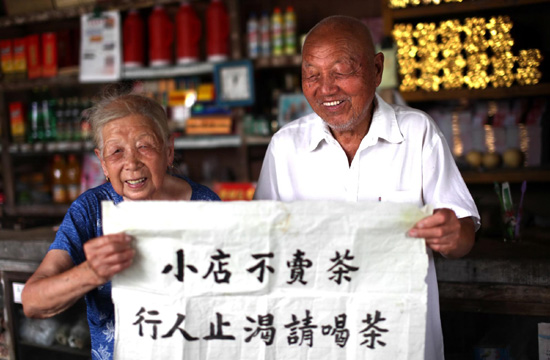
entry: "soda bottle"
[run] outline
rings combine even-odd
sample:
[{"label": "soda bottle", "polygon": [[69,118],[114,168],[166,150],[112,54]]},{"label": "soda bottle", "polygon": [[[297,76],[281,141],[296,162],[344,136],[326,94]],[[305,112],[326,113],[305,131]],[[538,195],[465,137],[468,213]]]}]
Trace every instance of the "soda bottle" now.
[{"label": "soda bottle", "polygon": [[259,50],[260,43],[259,40],[259,23],[255,13],[251,13],[249,18],[247,22],[247,36],[248,52],[248,56],[253,59],[258,57],[260,51]]},{"label": "soda bottle", "polygon": [[124,66],[127,68],[131,68],[142,67],[144,64],[144,47],[145,33],[143,20],[136,9],[131,9],[126,18],[123,25],[123,56]]},{"label": "soda bottle", "polygon": [[270,19],[268,13],[264,11],[262,14],[260,21],[260,47],[262,56],[270,56],[271,52],[271,44],[270,23]]},{"label": "soda bottle", "polygon": [[30,104],[29,119],[30,123],[29,142],[34,143],[44,141],[45,137],[44,121],[43,117],[43,113],[41,110],[41,101],[35,97]]},{"label": "soda bottle", "polygon": [[148,19],[149,31],[149,57],[150,65],[154,67],[170,65],[172,61],[173,25],[166,11],[162,5],[156,5]]},{"label": "soda bottle", "polygon": [[65,118],[65,98],[58,98],[56,101],[55,111],[55,115],[57,120],[57,141],[64,141],[68,139],[67,133],[68,129],[67,128],[67,124]]},{"label": "soda bottle", "polygon": [[287,6],[284,17],[284,47],[286,55],[294,55],[297,49],[296,44],[296,16],[294,11],[293,6]]},{"label": "soda bottle", "polygon": [[229,34],[229,18],[225,7],[221,0],[212,0],[207,9],[206,19],[207,31],[207,55],[208,61],[223,61],[227,59],[229,54],[228,42]]},{"label": "soda bottle", "polygon": [[43,118],[44,124],[44,130],[45,128],[44,134],[45,140],[50,141],[55,141],[57,138],[57,122],[53,108],[54,104],[55,106],[55,101],[51,99],[43,99],[41,102],[41,110]]},{"label": "soda bottle", "polygon": [[272,49],[272,55],[279,56],[283,54],[283,35],[282,31],[283,23],[283,18],[279,7],[275,7],[271,20]]},{"label": "soda bottle", "polygon": [[201,36],[201,23],[195,11],[188,1],[182,1],[182,2],[176,16],[176,34],[177,56],[177,60],[178,64],[187,64],[195,62],[199,60],[199,43]]},{"label": "soda bottle", "polygon": [[63,158],[60,154],[55,154],[51,168],[52,197],[54,203],[59,204],[66,203],[68,199],[67,195],[66,182],[66,167],[65,162]]},{"label": "soda bottle", "polygon": [[82,140],[81,139],[81,112],[80,103],[78,97],[74,97],[71,102],[71,108],[72,136],[71,140],[78,141]]},{"label": "soda bottle", "polygon": [[77,158],[75,154],[68,154],[68,162],[66,166],[66,180],[67,198],[69,202],[73,202],[81,193],[80,189],[81,179],[81,168]]},{"label": "soda bottle", "polygon": [[92,105],[90,99],[87,97],[82,97],[81,102],[80,125],[81,139],[86,141],[91,139],[91,127],[88,121],[89,119],[90,109]]}]

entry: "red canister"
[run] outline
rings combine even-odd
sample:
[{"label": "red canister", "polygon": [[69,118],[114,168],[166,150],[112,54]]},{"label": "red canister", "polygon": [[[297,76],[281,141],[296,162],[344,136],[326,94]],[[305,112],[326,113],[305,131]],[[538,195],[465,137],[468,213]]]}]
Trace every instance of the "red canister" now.
[{"label": "red canister", "polygon": [[186,64],[195,62],[199,60],[199,43],[201,35],[201,23],[196,13],[188,1],[183,1],[181,4],[176,16],[176,30],[177,60],[178,64]]},{"label": "red canister", "polygon": [[227,59],[229,54],[228,44],[229,32],[229,21],[227,12],[225,7],[221,0],[212,0],[208,7],[206,16],[207,28],[207,56],[209,61],[222,61]]},{"label": "red canister", "polygon": [[166,66],[172,64],[172,56],[173,52],[172,48],[173,42],[173,25],[167,13],[162,5],[156,5],[148,19],[149,31],[149,58],[150,66],[156,67],[159,66]]},{"label": "red canister", "polygon": [[135,68],[144,66],[144,22],[137,10],[133,9],[129,11],[123,25],[123,60],[125,68]]}]

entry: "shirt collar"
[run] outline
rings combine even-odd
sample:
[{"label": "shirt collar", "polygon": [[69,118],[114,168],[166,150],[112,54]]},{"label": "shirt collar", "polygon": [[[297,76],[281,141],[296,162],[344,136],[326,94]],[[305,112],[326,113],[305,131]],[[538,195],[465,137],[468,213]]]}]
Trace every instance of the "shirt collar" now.
[{"label": "shirt collar", "polygon": [[[403,142],[404,138],[399,128],[395,112],[391,105],[387,103],[376,93],[374,98],[375,107],[369,130],[365,137],[367,137],[372,140],[367,143],[376,142],[380,138],[392,143],[398,143]],[[313,127],[309,137],[308,150],[313,152],[323,140],[328,143],[336,142],[327,124],[317,115],[315,120],[320,122],[320,126]]]}]

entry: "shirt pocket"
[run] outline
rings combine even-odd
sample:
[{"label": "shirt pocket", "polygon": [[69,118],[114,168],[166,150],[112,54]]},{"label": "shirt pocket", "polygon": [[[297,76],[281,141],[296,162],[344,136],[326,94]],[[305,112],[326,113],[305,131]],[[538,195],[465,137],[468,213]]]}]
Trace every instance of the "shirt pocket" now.
[{"label": "shirt pocket", "polygon": [[381,196],[380,201],[388,202],[401,203],[412,203],[418,206],[424,206],[419,192],[408,190],[395,190],[393,191],[388,191]]}]

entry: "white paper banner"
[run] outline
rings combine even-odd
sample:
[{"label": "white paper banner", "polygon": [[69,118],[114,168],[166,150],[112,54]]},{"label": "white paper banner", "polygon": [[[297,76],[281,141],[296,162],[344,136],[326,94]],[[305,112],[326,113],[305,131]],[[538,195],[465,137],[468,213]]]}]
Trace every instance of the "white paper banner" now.
[{"label": "white paper banner", "polygon": [[423,359],[426,318],[428,258],[424,240],[405,237],[406,231],[429,211],[407,204],[376,203],[308,202],[285,203],[266,201],[242,202],[148,202],[103,203],[103,224],[105,234],[124,231],[136,237],[137,254],[133,266],[113,278],[112,295],[116,311],[115,359],[287,359]]}]

